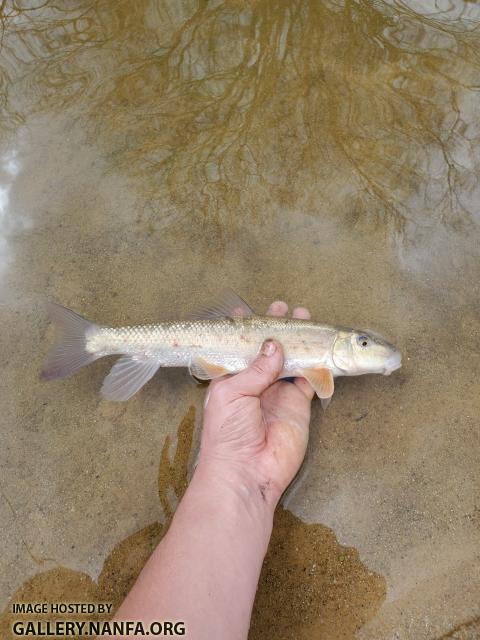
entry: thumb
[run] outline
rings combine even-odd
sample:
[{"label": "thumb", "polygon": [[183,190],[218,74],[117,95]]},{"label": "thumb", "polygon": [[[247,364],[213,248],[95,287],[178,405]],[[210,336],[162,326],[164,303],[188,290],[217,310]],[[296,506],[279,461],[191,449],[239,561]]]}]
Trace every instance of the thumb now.
[{"label": "thumb", "polygon": [[252,364],[245,370],[236,375],[231,378],[231,392],[241,395],[258,396],[276,380],[282,371],[284,362],[282,345],[277,341],[269,339],[264,342],[262,346],[259,354]]}]

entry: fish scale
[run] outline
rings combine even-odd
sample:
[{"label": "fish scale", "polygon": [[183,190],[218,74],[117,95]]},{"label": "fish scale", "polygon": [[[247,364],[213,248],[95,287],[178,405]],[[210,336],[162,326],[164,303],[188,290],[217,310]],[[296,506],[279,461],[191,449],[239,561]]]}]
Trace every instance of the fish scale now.
[{"label": "fish scale", "polygon": [[298,369],[319,361],[318,355],[320,351],[324,354],[322,361],[325,365],[334,366],[329,355],[335,336],[335,328],[304,320],[271,317],[251,316],[227,319],[165,322],[163,323],[115,328],[100,328],[87,343],[87,349],[92,352],[101,351],[106,355],[119,354],[141,354],[157,358],[162,366],[188,366],[196,356],[206,357],[216,364],[225,364],[231,373],[245,368],[245,362],[253,359],[265,339],[272,338],[279,340],[284,347],[285,371],[290,373]]},{"label": "fish scale", "polygon": [[104,381],[101,392],[109,399],[126,400],[139,390],[154,374],[159,367],[188,367],[194,377],[206,380],[244,370],[256,357],[263,342],[268,338],[278,340],[283,345],[284,365],[280,377],[303,376],[310,382],[321,399],[327,403],[333,393],[333,377],[341,375],[359,375],[365,373],[390,373],[401,365],[401,356],[397,349],[375,333],[342,327],[336,327],[307,320],[255,315],[249,306],[233,291],[229,291],[212,305],[199,311],[194,319],[121,327],[107,327],[94,324],[70,310],[58,305],[50,305],[50,312],[57,329],[57,338],[42,376],[46,380],[66,376],[92,361],[108,355],[121,355]]}]

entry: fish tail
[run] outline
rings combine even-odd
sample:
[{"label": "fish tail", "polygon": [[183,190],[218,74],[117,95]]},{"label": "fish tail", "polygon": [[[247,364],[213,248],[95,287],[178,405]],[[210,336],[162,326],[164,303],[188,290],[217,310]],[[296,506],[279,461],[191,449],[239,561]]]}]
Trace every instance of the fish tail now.
[{"label": "fish tail", "polygon": [[55,341],[45,366],[40,375],[41,379],[46,381],[58,378],[62,378],[70,375],[82,367],[101,357],[101,353],[94,352],[87,350],[87,340],[99,327],[71,310],[53,303],[48,303],[49,316],[55,327]]}]

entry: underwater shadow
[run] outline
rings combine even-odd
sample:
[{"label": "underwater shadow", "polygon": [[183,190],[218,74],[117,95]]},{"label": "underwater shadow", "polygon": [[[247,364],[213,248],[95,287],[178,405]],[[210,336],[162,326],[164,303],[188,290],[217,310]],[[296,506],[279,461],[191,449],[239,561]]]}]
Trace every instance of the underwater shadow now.
[{"label": "underwater shadow", "polygon": [[[377,612],[385,597],[386,587],[384,578],[370,571],[360,560],[358,552],[352,548],[341,546],[330,529],[320,524],[306,524],[280,505],[276,511],[272,537],[261,575],[252,617],[250,640],[268,637],[283,638],[317,638],[327,639],[354,638],[355,632]],[[149,557],[169,527],[175,508],[171,503],[173,494],[179,501],[187,488],[195,424],[195,407],[191,406],[178,427],[175,454],[171,457],[171,439],[167,435],[160,457],[158,480],[159,499],[165,514],[165,523],[155,522],[139,530],[115,545],[105,561],[97,582],[85,573],[61,567],[39,573],[25,582],[15,591],[0,618],[0,636],[6,640],[14,639],[11,627],[14,620],[79,620],[71,614],[52,616],[30,614],[23,616],[11,612],[13,602],[70,602],[113,603],[113,612],[117,609],[131,588]],[[90,619],[106,619],[110,617],[96,614]]]}]

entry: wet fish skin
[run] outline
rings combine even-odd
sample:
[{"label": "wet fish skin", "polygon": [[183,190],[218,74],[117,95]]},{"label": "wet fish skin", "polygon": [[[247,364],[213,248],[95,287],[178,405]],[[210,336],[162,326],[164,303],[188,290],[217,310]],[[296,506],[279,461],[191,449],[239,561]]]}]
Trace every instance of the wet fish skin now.
[{"label": "wet fish skin", "polygon": [[[401,365],[401,357],[396,348],[374,333],[322,324],[307,320],[255,315],[243,300],[230,291],[221,301],[201,311],[196,319],[117,328],[101,326],[91,323],[74,312],[58,305],[50,305],[50,312],[57,329],[57,339],[41,378],[47,380],[68,376],[83,366],[101,357],[117,354],[121,356],[106,378],[102,387],[102,394],[112,400],[125,400],[132,396],[152,377],[159,367],[188,367],[193,376],[202,379],[210,379],[245,369],[256,356],[263,341],[272,337],[282,343],[284,351],[284,367],[280,377],[302,376],[308,379],[324,403],[328,402],[333,393],[333,377],[341,375],[358,375],[366,373],[390,373]],[[232,315],[232,311],[241,313],[246,315]]]},{"label": "wet fish skin", "polygon": [[321,364],[334,368],[331,353],[336,334],[335,328],[309,321],[265,316],[250,316],[218,319],[169,322],[149,325],[115,328],[101,327],[87,339],[86,349],[91,353],[100,353],[104,356],[115,354],[142,354],[155,358],[165,367],[189,367],[192,361],[199,357],[227,369],[231,374],[243,370],[255,358],[263,341],[269,338],[276,338],[282,343],[284,351],[284,374],[289,377],[300,369]]}]

